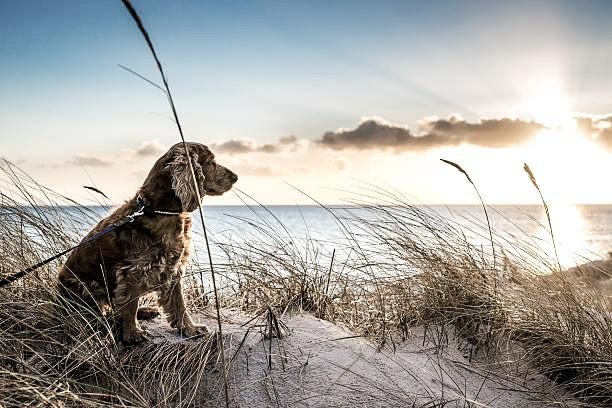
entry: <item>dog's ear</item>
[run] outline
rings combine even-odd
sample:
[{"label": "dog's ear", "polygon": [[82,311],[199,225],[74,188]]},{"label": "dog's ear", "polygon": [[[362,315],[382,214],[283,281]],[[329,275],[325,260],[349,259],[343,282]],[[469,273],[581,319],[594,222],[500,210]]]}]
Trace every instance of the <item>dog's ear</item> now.
[{"label": "dog's ear", "polygon": [[[171,181],[171,187],[177,197],[181,203],[183,211],[193,212],[200,204],[197,195],[190,167],[185,154],[185,150],[181,149],[177,149],[177,153],[173,157],[167,166],[169,170]],[[203,188],[205,177],[201,166],[198,162],[198,154],[191,148],[189,154],[198,185],[201,198],[205,193]]]}]

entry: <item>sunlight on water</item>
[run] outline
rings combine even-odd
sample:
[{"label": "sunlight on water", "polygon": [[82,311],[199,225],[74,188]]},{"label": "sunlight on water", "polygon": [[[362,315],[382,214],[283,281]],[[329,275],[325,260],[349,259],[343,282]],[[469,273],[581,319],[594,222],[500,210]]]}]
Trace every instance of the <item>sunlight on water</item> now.
[{"label": "sunlight on water", "polygon": [[[560,263],[565,267],[569,267],[584,262],[585,258],[592,258],[593,254],[588,252],[589,245],[586,221],[583,212],[587,210],[576,205],[566,204],[560,204],[549,207],[555,242]],[[543,248],[551,257],[555,257],[555,253],[547,219],[543,210],[539,221],[542,225],[538,229],[536,236],[544,242]]]}]

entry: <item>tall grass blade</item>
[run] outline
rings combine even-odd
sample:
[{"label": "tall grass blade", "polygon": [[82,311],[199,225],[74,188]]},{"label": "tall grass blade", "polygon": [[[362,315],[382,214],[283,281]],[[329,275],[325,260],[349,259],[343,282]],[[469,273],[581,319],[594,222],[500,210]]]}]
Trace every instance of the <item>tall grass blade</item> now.
[{"label": "tall grass blade", "polygon": [[548,206],[545,200],[535,176],[530,168],[526,162],[523,168],[527,174],[532,184],[538,192],[545,211],[553,245],[554,250],[559,270],[563,269],[562,268],[558,254],[557,249],[556,242],[554,234],[552,225],[551,218]]},{"label": "tall grass blade", "polygon": [[489,232],[489,235],[492,249],[493,263],[493,271],[497,270],[496,269],[496,259],[495,246],[493,238],[492,227],[489,218],[488,212],[486,206],[478,189],[476,185],[473,181],[468,173],[458,164],[449,160],[443,159],[439,159],[443,162],[453,167],[463,174],[471,185],[472,185],[479,199],[484,212]]},{"label": "tall grass blade", "polygon": [[[168,100],[178,129],[192,177],[193,186],[197,196],[198,202],[202,203],[201,195],[187,145],[167,79],[162,66],[149,35],[139,15],[134,8],[129,0],[122,0],[124,5],[137,25],[147,44],[155,61],[166,91]],[[225,405],[229,408],[229,387],[224,347],[223,334],[220,311],[220,304],[210,246],[202,207],[201,204],[198,208],[207,250],[215,300],[215,305],[217,317],[219,346],[222,363],[222,370],[224,382]]]}]

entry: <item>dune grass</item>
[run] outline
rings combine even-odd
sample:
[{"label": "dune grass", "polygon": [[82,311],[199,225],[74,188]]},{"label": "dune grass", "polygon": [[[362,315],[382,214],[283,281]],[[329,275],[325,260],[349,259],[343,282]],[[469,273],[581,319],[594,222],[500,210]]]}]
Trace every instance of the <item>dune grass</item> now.
[{"label": "dune grass", "polygon": [[437,330],[441,327],[451,327],[456,335],[464,340],[470,354],[492,359],[520,349],[520,362],[534,367],[554,381],[565,386],[573,396],[587,404],[609,405],[612,401],[612,315],[604,298],[591,287],[580,284],[571,276],[558,272],[558,262],[525,237],[522,241],[501,232],[489,234],[490,223],[475,224],[470,232],[491,239],[502,259],[495,268],[495,252],[474,244],[466,235],[465,227],[422,207],[414,206],[392,191],[372,189],[366,198],[354,201],[360,211],[331,209],[346,237],[347,246],[325,252],[312,242],[302,245],[283,229],[268,221],[249,221],[260,234],[248,244],[225,244],[225,252],[229,261],[225,272],[233,281],[225,295],[225,305],[256,312],[272,306],[281,313],[292,308],[307,311],[321,318],[342,324],[354,332],[369,338],[381,347],[393,347],[410,336],[412,328],[420,326]]},{"label": "dune grass", "polygon": [[[294,237],[272,213],[239,221],[248,223],[252,235],[246,240],[217,243],[224,260],[218,264],[220,302],[225,309],[238,309],[257,317],[266,328],[261,334],[269,339],[287,334],[281,319],[286,311],[303,311],[341,325],[372,341],[380,350],[392,351],[421,328],[438,339],[437,344],[442,349],[449,329],[460,339],[471,358],[487,361],[494,369],[508,364],[506,357],[512,353],[515,363],[535,369],[566,388],[584,406],[608,406],[612,401],[612,317],[601,295],[557,270],[557,263],[528,239],[520,240],[476,221],[470,229],[425,208],[414,206],[395,192],[372,188],[346,209],[329,209],[346,239],[329,242]],[[0,407],[37,406],[198,406],[210,396],[211,388],[204,380],[211,372],[220,372],[217,339],[213,336],[193,341],[152,343],[128,349],[118,343],[113,320],[96,311],[68,304],[59,298],[54,287],[58,261],[0,290]],[[97,214],[41,186],[7,162],[1,167],[0,248],[0,273],[5,274],[24,268],[77,242],[83,230],[97,221]],[[205,265],[194,264],[186,278],[190,306],[198,313],[207,308],[208,284],[197,279]],[[476,244],[469,237],[475,233],[492,240],[495,252]],[[432,398],[428,406],[445,406],[439,399]]]}]

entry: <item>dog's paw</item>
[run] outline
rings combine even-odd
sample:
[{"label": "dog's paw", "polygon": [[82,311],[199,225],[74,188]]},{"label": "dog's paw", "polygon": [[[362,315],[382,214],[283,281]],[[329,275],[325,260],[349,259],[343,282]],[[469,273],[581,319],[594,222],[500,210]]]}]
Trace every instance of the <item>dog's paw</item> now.
[{"label": "dog's paw", "polygon": [[142,343],[150,339],[150,333],[146,330],[140,329],[136,329],[136,330],[123,334],[123,343],[127,345],[133,345]]},{"label": "dog's paw", "polygon": [[209,333],[209,331],[207,327],[203,325],[198,325],[194,324],[182,328],[180,331],[183,336],[187,337],[191,337],[205,335]]}]

